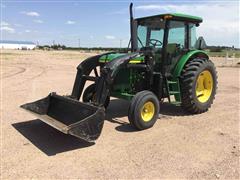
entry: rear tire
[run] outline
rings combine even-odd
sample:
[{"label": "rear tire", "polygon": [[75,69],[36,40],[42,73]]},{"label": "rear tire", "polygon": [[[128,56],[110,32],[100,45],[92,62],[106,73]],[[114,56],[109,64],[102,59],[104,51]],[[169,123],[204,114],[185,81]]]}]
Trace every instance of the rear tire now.
[{"label": "rear tire", "polygon": [[158,117],[159,113],[159,101],[158,99],[152,92],[148,91],[141,91],[134,96],[131,102],[128,113],[128,118],[131,125],[137,129],[140,130],[148,129],[154,125]]},{"label": "rear tire", "polygon": [[183,69],[180,80],[181,93],[182,105],[181,103],[182,108],[188,112],[197,114],[202,113],[208,110],[211,106],[215,97],[217,86],[217,74],[216,69],[213,63],[208,59],[199,58],[195,58],[187,63]]},{"label": "rear tire", "polygon": [[[96,84],[92,84],[88,86],[85,90],[83,94],[82,100],[84,101],[82,102],[92,102],[94,98],[94,97],[96,94]],[[105,103],[104,104],[105,109],[107,109],[108,106],[110,102],[110,98],[109,95],[106,99]]]}]

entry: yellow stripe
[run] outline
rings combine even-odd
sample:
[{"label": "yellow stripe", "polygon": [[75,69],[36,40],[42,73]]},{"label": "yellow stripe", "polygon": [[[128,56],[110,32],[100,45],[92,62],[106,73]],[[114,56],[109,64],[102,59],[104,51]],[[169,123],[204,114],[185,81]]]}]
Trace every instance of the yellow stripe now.
[{"label": "yellow stripe", "polygon": [[[138,63],[142,63],[142,61],[140,60],[130,60],[129,64],[130,63],[137,64]],[[98,61],[101,63],[109,62],[110,61],[100,60]]]},{"label": "yellow stripe", "polygon": [[130,63],[141,63],[143,61],[139,60],[130,60]]}]

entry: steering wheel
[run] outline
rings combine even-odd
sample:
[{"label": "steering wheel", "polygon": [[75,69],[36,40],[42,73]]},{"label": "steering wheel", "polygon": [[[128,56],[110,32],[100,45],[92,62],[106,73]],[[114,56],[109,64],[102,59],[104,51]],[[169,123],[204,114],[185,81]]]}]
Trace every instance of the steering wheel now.
[{"label": "steering wheel", "polygon": [[159,40],[155,39],[150,39],[149,41],[149,45],[150,43],[154,48],[159,47],[161,47],[163,43]]}]

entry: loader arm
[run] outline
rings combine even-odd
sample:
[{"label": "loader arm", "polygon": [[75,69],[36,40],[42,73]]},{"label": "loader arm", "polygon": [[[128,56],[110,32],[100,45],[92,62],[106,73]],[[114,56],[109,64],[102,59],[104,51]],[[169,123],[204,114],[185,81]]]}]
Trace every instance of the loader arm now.
[{"label": "loader arm", "polygon": [[81,63],[78,65],[77,69],[77,73],[75,79],[74,86],[73,84],[73,89],[71,95],[72,98],[79,100],[81,96],[84,86],[86,82],[89,78],[89,73],[90,75],[91,71],[95,69],[96,71],[96,67],[100,66],[99,60],[102,56],[106,55],[106,56],[113,53],[113,52],[103,54],[94,56],[89,58],[85,60]]}]

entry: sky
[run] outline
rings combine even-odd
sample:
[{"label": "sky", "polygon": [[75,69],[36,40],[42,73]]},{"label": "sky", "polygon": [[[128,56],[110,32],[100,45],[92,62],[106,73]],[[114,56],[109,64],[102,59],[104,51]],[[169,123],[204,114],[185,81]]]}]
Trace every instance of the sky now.
[{"label": "sky", "polygon": [[1,17],[0,28],[2,40],[11,40],[32,41],[41,45],[57,43],[75,47],[81,46],[82,47],[126,47],[129,41],[130,34],[129,25],[129,14],[128,7],[131,1],[134,3],[134,17],[140,17],[172,12],[185,13],[198,16],[203,17],[203,23],[197,28],[197,36],[203,36],[208,45],[222,45],[239,47],[239,0],[200,0],[202,1],[190,0],[183,1],[179,0],[160,0],[156,1],[146,0],[135,0],[130,1],[124,0],[72,0],[19,0],[0,0]]}]

